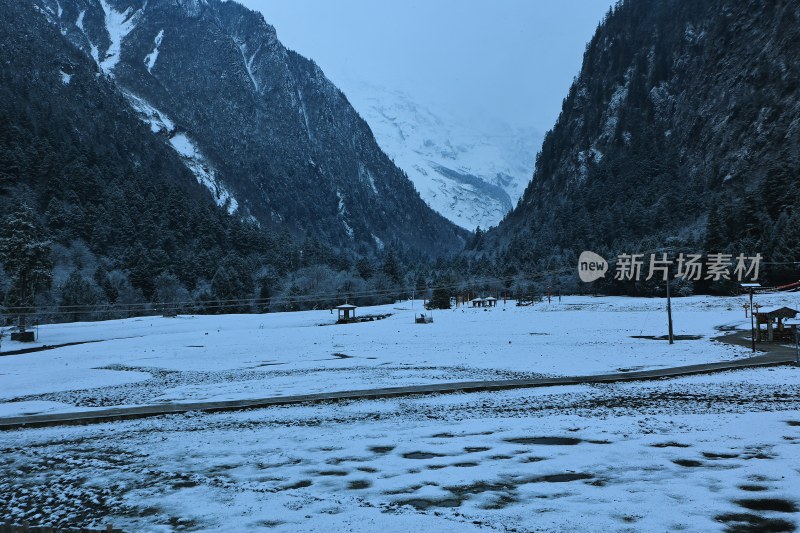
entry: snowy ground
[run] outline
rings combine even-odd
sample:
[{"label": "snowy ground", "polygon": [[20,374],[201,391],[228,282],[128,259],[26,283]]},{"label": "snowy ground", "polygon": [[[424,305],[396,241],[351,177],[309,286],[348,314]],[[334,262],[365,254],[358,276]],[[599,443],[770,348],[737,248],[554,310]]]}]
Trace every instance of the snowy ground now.
[{"label": "snowy ground", "polygon": [[[102,526],[109,521],[130,531],[210,530],[351,531],[677,530],[792,531],[797,527],[800,481],[800,368],[780,367],[639,383],[560,387],[284,407],[231,413],[179,415],[100,425],[0,432],[0,521]],[[395,313],[386,320],[348,326],[319,326],[333,320],[327,312],[247,316],[160,318],[41,328],[43,344],[131,337],[0,359],[0,392],[4,414],[217,398],[251,397],[474,378],[612,372],[622,368],[651,368],[747,356],[747,351],[710,341],[720,328],[745,324],[741,299],[694,298],[674,300],[676,333],[701,337],[671,346],[662,341],[629,337],[664,334],[663,300],[575,297],[530,308],[438,312],[432,325],[413,325],[410,303],[361,311]],[[758,298],[797,307],[795,295]]]},{"label": "snowy ground", "polygon": [[[712,341],[723,329],[749,326],[742,308],[743,298],[690,298],[674,300],[675,334],[700,337],[670,346],[665,341],[633,337],[665,335],[666,319],[663,299],[567,297],[560,302],[524,307],[500,304],[497,309],[462,309],[434,312],[434,324],[414,325],[414,314],[421,311],[421,301],[358,310],[360,314],[393,314],[387,319],[360,324],[332,325],[336,317],[328,311],[251,315],[153,317],[104,322],[41,326],[38,344],[101,341],[42,352],[0,357],[0,416],[155,403],[236,399],[428,383],[442,381],[604,373],[726,360],[748,355],[750,351]],[[759,297],[763,305],[781,302],[800,307],[800,296]],[[8,351],[25,346],[5,341],[1,349]]]}]

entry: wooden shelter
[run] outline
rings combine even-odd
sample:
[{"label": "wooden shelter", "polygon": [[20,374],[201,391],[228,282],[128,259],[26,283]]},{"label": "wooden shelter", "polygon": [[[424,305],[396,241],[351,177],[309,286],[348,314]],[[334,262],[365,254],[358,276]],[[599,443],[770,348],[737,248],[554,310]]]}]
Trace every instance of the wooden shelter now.
[{"label": "wooden shelter", "polygon": [[[757,335],[756,337],[758,341],[773,342],[789,342],[794,340],[794,335],[792,329],[784,325],[785,319],[794,319],[797,315],[799,311],[785,307],[754,312],[756,323]],[[766,326],[762,329],[762,324]]]},{"label": "wooden shelter", "polygon": [[343,324],[352,322],[356,320],[356,315],[355,311],[357,308],[357,306],[347,303],[337,306],[336,308],[338,312],[338,318],[337,323]]},{"label": "wooden shelter", "polygon": [[486,298],[478,297],[472,300],[471,299],[472,307],[496,307],[497,302],[496,298],[490,296]]}]

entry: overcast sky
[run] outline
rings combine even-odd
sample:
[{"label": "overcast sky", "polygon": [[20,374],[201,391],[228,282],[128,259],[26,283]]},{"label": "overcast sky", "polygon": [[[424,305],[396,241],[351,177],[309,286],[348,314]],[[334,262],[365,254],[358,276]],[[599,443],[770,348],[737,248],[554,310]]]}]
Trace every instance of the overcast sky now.
[{"label": "overcast sky", "polygon": [[518,126],[533,127],[544,133],[553,126],[573,78],[579,71],[585,45],[614,0],[238,0],[252,9],[260,10],[277,31],[279,39],[288,47],[316,61],[330,78],[347,93],[347,85],[356,79],[405,91],[424,103],[445,103],[462,113],[479,110]]}]

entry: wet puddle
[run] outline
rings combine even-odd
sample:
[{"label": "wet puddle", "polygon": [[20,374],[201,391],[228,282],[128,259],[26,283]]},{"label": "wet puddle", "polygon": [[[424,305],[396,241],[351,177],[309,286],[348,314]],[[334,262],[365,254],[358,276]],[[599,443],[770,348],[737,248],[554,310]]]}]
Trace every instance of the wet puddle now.
[{"label": "wet puddle", "polygon": [[279,491],[283,491],[292,490],[309,487],[313,484],[311,480],[301,480],[292,484],[280,487],[275,490]]},{"label": "wet puddle", "polygon": [[372,446],[368,449],[374,453],[381,454],[385,454],[390,452],[395,449],[395,446]]},{"label": "wet puddle", "polygon": [[416,452],[409,452],[402,455],[403,458],[408,459],[422,460],[443,457],[446,455],[430,452],[414,451]]},{"label": "wet puddle", "polygon": [[544,457],[533,456],[529,456],[524,458],[519,462],[527,463],[531,463],[540,462],[548,459]]},{"label": "wet puddle", "polygon": [[727,453],[723,453],[703,452],[702,454],[705,458],[710,459],[734,459],[739,457],[739,454]]},{"label": "wet puddle", "polygon": [[751,492],[758,492],[770,490],[767,486],[759,485],[747,484],[749,485],[740,485],[738,488],[741,490]]},{"label": "wet puddle", "polygon": [[486,447],[465,447],[464,450],[467,453],[473,453],[489,451],[492,448]]},{"label": "wet puddle", "polygon": [[354,457],[338,457],[336,458],[332,458],[325,461],[326,464],[334,466],[337,466],[345,462],[365,462],[371,460],[370,458]]},{"label": "wet puddle", "polygon": [[486,432],[470,433],[465,433],[458,435],[448,432],[444,432],[435,434],[430,437],[432,438],[460,438],[472,436],[484,436],[491,435],[495,432],[491,431],[484,431]]},{"label": "wet puddle", "polygon": [[481,481],[467,485],[443,487],[448,491],[458,496],[463,497],[467,495],[474,495],[486,492],[509,492],[515,490],[518,485],[514,483],[492,482]]},{"label": "wet puddle", "polygon": [[783,519],[766,518],[756,515],[748,513],[730,513],[716,516],[715,519],[728,525],[726,531],[730,532],[745,533],[775,532],[773,533],[791,532],[795,531],[795,527],[794,523]]},{"label": "wet puddle", "polygon": [[399,506],[409,505],[419,510],[427,510],[433,508],[455,508],[460,506],[463,500],[454,498],[436,499],[413,498],[396,502]]},{"label": "wet puddle", "polygon": [[515,444],[528,445],[576,445],[584,441],[582,439],[566,437],[522,437],[518,438],[511,438],[503,439],[507,442]]},{"label": "wet puddle", "polygon": [[537,477],[526,481],[526,483],[538,483],[542,482],[549,483],[562,483],[576,481],[593,479],[595,477],[591,474],[583,473],[563,473],[559,474],[553,474]]},{"label": "wet puddle", "polygon": [[743,458],[746,460],[750,460],[754,459],[765,460],[774,459],[775,457],[774,455],[770,455],[763,452],[759,451],[757,452],[749,452],[751,453]]},{"label": "wet puddle", "polygon": [[735,500],[735,503],[750,510],[761,511],[771,511],[787,513],[794,513],[798,512],[798,506],[793,502],[788,500],[777,498],[762,498],[758,499],[745,499]]},{"label": "wet puddle", "polygon": [[701,467],[705,465],[700,461],[690,459],[676,459],[672,461],[672,462],[680,466],[687,467]]}]

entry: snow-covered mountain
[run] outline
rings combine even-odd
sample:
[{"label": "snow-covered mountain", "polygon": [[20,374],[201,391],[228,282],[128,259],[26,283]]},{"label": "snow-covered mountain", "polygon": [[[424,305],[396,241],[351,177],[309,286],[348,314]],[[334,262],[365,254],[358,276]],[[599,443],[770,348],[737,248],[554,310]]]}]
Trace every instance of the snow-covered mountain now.
[{"label": "snow-covered mountain", "polygon": [[457,114],[441,105],[423,103],[406,93],[359,80],[345,79],[340,82],[349,101],[368,123],[381,147],[410,178],[422,197],[430,206],[453,222],[467,229],[484,228],[497,225],[519,200],[530,179],[542,137],[536,130],[515,128],[498,120],[476,115]]},{"label": "snow-covered mountain", "polygon": [[[258,223],[261,228],[311,237],[337,249],[380,253],[385,243],[432,253],[461,249],[468,234],[429,208],[406,177],[378,146],[369,128],[340,91],[314,62],[286,48],[262,15],[233,2],[217,0],[31,0],[26,3],[61,36],[56,38],[64,48],[81,50],[100,78],[112,84],[128,102],[125,110],[140,116],[150,137],[155,136],[171,149],[228,213]],[[65,91],[81,80],[64,78],[60,88]]]}]

